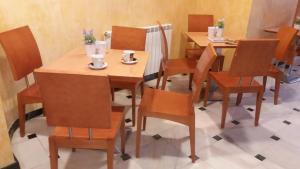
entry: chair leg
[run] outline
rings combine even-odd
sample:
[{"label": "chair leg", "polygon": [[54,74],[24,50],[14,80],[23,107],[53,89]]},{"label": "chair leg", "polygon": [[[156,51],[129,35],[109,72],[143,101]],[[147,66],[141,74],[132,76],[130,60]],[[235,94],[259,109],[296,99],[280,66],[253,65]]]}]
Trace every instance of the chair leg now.
[{"label": "chair leg", "polygon": [[144,80],[140,85],[140,91],[141,89],[140,93],[141,91],[141,96],[143,96],[144,92]]},{"label": "chair leg", "polygon": [[140,147],[141,135],[142,119],[143,118],[142,113],[140,110],[138,114],[137,125],[136,140],[136,157],[139,158],[140,156]]},{"label": "chair leg", "polygon": [[191,156],[191,157],[193,164],[196,160],[195,151],[195,118],[192,118],[192,122],[190,126],[189,125],[190,140]]},{"label": "chair leg", "polygon": [[225,56],[223,55],[218,55],[219,61],[219,71],[222,71],[223,69],[224,62]]},{"label": "chair leg", "polygon": [[113,165],[114,155],[113,157],[114,151],[114,140],[108,140],[107,143],[107,169],[113,169]]},{"label": "chair leg", "polygon": [[209,96],[209,92],[211,84],[211,79],[210,75],[208,75],[207,80],[206,86],[204,99],[203,104],[204,102],[204,107],[208,106],[207,105],[208,98]]},{"label": "chair leg", "polygon": [[256,106],[255,119],[255,126],[258,126],[259,122],[261,108],[263,93],[263,91],[259,91],[257,94]]},{"label": "chair leg", "polygon": [[222,130],[225,126],[225,122],[228,108],[229,97],[229,93],[225,92],[223,94],[223,99],[222,110],[221,125]]},{"label": "chair leg", "polygon": [[22,137],[26,136],[25,135],[25,115],[26,117],[25,110],[25,104],[23,103],[21,98],[20,97],[19,95],[18,98],[18,107],[19,119],[20,135]]},{"label": "chair leg", "polygon": [[236,103],[237,106],[240,105],[243,95],[243,93],[238,93]]},{"label": "chair leg", "polygon": [[143,131],[147,130],[146,129],[146,126],[147,118],[145,115],[143,118]]},{"label": "chair leg", "polygon": [[115,97],[114,92],[114,88],[111,88],[111,92],[112,100],[113,102]]},{"label": "chair leg", "polygon": [[279,76],[278,75],[275,79],[275,85],[274,100],[274,104],[277,105],[278,104],[278,100],[280,87],[280,83],[281,77]]},{"label": "chair leg", "polygon": [[157,90],[159,87],[159,85],[162,74],[162,66],[161,64],[159,69],[157,81],[156,88]]},{"label": "chair leg", "polygon": [[136,89],[135,88],[131,90],[132,94],[132,126],[134,127],[135,126],[136,118]]},{"label": "chair leg", "polygon": [[264,92],[265,92],[267,80],[267,76],[263,76],[263,84]]},{"label": "chair leg", "polygon": [[192,83],[193,77],[193,73],[191,73],[189,77],[189,90],[192,90]]},{"label": "chair leg", "polygon": [[123,155],[125,152],[125,124],[124,120],[122,120],[120,130],[121,145],[121,151]]},{"label": "chair leg", "polygon": [[164,90],[165,90],[166,85],[168,76],[167,77],[167,72],[165,71],[163,76],[163,80],[161,89]]},{"label": "chair leg", "polygon": [[57,146],[55,142],[55,140],[51,135],[49,138],[49,143],[50,163],[51,169],[58,169],[58,150]]}]

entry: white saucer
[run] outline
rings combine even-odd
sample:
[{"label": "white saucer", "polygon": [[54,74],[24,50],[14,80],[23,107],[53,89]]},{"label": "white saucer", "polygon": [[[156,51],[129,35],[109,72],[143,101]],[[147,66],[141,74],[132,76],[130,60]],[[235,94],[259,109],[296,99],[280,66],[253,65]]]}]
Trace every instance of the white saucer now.
[{"label": "white saucer", "polygon": [[97,70],[105,69],[108,65],[108,63],[107,62],[103,62],[105,63],[101,66],[103,67],[94,67],[93,63],[89,63],[88,66],[90,69]]},{"label": "white saucer", "polygon": [[132,64],[136,64],[138,62],[136,58],[133,58],[136,60],[125,62],[122,58],[121,61],[124,65],[125,64],[131,65]]}]

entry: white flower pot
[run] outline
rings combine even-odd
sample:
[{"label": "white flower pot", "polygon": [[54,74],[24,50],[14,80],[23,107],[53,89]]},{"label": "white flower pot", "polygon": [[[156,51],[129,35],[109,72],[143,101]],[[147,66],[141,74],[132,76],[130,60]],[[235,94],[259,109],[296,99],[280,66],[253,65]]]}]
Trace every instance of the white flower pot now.
[{"label": "white flower pot", "polygon": [[298,30],[300,30],[300,24],[294,24],[294,28]]},{"label": "white flower pot", "polygon": [[92,54],[95,54],[96,50],[96,48],[95,44],[86,44],[85,47],[86,53],[88,57],[91,57]]}]

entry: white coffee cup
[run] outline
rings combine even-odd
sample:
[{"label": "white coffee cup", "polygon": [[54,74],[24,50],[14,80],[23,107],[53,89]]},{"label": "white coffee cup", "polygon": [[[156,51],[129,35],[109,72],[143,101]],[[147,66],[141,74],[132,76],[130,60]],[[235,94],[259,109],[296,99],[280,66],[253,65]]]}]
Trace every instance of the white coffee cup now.
[{"label": "white coffee cup", "polygon": [[104,64],[104,55],[97,54],[93,54],[91,55],[93,66],[96,68],[101,68]]},{"label": "white coffee cup", "polygon": [[217,31],[217,27],[211,26],[213,27],[208,27],[208,37],[211,38],[215,38],[216,36]]},{"label": "white coffee cup", "polygon": [[124,50],[122,56],[123,54],[123,58],[124,62],[128,62],[132,61],[134,57],[135,51],[131,50]]},{"label": "white coffee cup", "polygon": [[95,44],[95,50],[96,52],[95,51],[96,54],[105,55],[106,49],[106,41],[96,41]]}]

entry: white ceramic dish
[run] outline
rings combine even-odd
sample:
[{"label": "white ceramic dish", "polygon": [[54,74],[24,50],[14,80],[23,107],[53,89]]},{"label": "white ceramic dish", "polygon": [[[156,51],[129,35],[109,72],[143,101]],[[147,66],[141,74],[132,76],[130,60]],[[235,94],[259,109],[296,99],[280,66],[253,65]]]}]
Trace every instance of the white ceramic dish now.
[{"label": "white ceramic dish", "polygon": [[101,66],[103,67],[94,67],[93,63],[89,63],[88,66],[90,69],[97,70],[105,69],[108,65],[108,63],[107,62],[103,62],[105,63]]},{"label": "white ceramic dish", "polygon": [[121,58],[121,62],[124,64],[133,65],[131,64],[135,64],[139,61],[135,58],[132,58],[135,60],[126,62],[122,59]]}]

